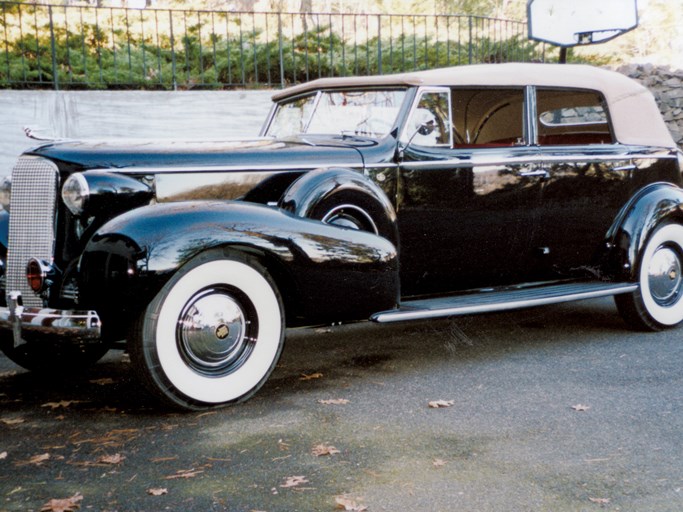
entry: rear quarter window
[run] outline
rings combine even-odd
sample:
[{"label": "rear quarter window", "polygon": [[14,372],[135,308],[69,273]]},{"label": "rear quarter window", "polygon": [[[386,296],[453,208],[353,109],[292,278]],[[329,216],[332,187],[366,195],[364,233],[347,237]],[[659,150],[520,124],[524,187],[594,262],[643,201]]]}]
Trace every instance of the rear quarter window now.
[{"label": "rear quarter window", "polygon": [[566,145],[609,144],[614,142],[608,111],[602,95],[596,91],[574,90],[552,90],[539,88],[536,92],[537,112],[537,132],[539,145]]}]

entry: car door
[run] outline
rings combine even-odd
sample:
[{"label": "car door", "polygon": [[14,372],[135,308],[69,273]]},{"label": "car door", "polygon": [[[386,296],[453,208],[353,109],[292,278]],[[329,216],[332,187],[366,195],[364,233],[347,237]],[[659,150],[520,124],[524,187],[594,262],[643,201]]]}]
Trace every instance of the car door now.
[{"label": "car door", "polygon": [[599,93],[588,90],[540,88],[534,91],[537,106],[535,127],[539,150],[539,168],[546,172],[541,199],[542,216],[532,242],[543,257],[536,269],[537,279],[563,277],[597,277],[598,259],[604,247],[606,233],[634,190],[634,166],[629,147],[614,143],[606,105]]},{"label": "car door", "polygon": [[403,295],[445,292],[501,285],[524,281],[531,267],[532,250],[530,244],[537,220],[542,178],[539,174],[535,160],[537,149],[527,144],[527,126],[525,110],[527,89],[519,88],[461,88],[449,89],[425,88],[418,93],[401,138],[403,147],[399,155],[399,166],[397,208],[401,245],[401,268]]}]

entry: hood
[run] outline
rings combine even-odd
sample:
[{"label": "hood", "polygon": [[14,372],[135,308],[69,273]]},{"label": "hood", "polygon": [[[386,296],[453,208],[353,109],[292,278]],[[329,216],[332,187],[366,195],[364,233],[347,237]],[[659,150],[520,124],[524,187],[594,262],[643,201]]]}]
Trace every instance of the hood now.
[{"label": "hood", "polygon": [[39,156],[64,164],[72,170],[105,169],[118,169],[131,171],[169,168],[191,168],[221,167],[226,169],[261,168],[285,168],[292,169],[334,165],[358,167],[363,164],[360,148],[375,145],[375,141],[358,138],[297,136],[285,139],[257,138],[240,140],[208,141],[111,140],[106,142],[93,140],[52,142],[27,151],[26,154]]}]

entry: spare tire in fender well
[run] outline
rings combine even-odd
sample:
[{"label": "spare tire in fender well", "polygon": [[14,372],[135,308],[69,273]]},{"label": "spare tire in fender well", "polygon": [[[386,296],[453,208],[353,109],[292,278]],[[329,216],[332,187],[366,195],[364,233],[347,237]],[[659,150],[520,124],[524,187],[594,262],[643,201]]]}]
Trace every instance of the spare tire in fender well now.
[{"label": "spare tire in fender well", "polygon": [[373,229],[367,229],[387,239],[398,248],[399,240],[396,212],[391,202],[381,188],[361,173],[345,168],[326,168],[315,170],[305,174],[295,181],[285,192],[279,202],[279,207],[297,216],[321,220],[334,208],[345,205],[355,207],[360,211],[368,214],[372,218]]}]

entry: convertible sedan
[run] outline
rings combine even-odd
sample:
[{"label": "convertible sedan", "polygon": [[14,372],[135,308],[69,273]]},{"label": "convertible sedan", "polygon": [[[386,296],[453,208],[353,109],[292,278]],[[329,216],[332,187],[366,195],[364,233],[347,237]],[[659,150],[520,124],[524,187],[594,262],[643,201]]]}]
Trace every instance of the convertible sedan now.
[{"label": "convertible sedan", "polygon": [[[25,152],[0,190],[4,210],[0,215],[0,348],[15,362],[33,371],[90,365],[112,348],[127,348],[142,383],[165,402],[188,410],[245,401],[266,381],[281,354],[286,327],[366,320],[384,323],[490,312],[613,295],[617,309],[630,327],[647,330],[671,328],[683,321],[683,192],[680,188],[683,156],[670,135],[650,92],[619,73],[581,65],[497,64],[458,67],[394,75],[321,79],[277,92],[260,136],[249,140],[185,143],[50,141]],[[239,119],[213,119],[207,112],[206,123],[239,123]]]}]

